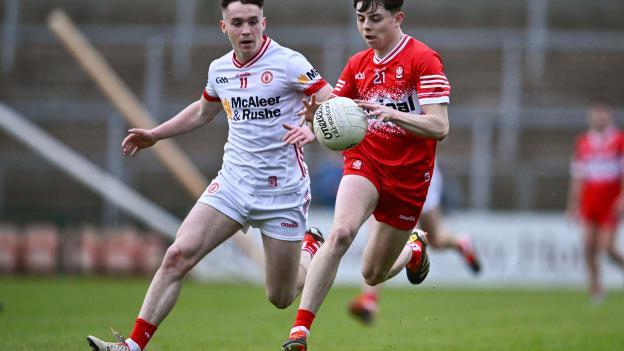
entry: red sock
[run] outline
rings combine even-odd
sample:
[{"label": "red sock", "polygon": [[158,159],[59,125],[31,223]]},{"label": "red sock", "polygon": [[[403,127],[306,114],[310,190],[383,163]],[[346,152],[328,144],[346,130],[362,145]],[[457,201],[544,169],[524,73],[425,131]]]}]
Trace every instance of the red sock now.
[{"label": "red sock", "polygon": [[304,327],[309,331],[311,327],[311,325],[316,315],[312,312],[304,309],[299,309],[297,313],[296,319],[293,328],[298,327]]},{"label": "red sock", "polygon": [[141,318],[137,318],[135,324],[134,328],[130,337],[143,351],[147,344],[152,337],[157,328],[157,326],[151,324]]}]

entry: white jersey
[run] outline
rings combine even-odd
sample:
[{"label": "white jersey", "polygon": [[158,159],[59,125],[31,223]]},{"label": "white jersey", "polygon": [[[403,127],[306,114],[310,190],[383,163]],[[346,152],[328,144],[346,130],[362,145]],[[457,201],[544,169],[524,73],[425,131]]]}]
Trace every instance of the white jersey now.
[{"label": "white jersey", "polygon": [[233,51],[212,62],[209,68],[207,85],[203,95],[208,101],[221,101],[229,123],[228,139],[224,149],[223,164],[220,173],[231,181],[244,186],[246,191],[260,195],[274,195],[294,192],[309,186],[308,170],[304,160],[302,148],[286,144],[282,139],[287,131],[282,124],[297,126],[301,118],[297,114],[303,107],[302,100],[305,95],[311,95],[327,84],[316,69],[300,53],[281,46],[265,36],[263,44],[255,56],[243,64],[238,61]]}]

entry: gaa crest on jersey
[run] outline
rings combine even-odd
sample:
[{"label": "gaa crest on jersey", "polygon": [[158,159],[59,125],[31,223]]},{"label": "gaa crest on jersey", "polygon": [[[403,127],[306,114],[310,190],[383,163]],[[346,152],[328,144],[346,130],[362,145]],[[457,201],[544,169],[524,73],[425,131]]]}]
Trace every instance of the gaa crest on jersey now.
[{"label": "gaa crest on jersey", "polygon": [[398,65],[396,69],[395,76],[396,79],[402,79],[404,74],[404,70],[402,66],[400,65]]},{"label": "gaa crest on jersey", "polygon": [[265,85],[266,85],[270,84],[273,79],[273,75],[271,71],[263,71],[261,75],[261,83]]},{"label": "gaa crest on jersey", "polygon": [[352,169],[359,170],[362,168],[363,162],[361,160],[357,159],[352,162],[351,167]]}]

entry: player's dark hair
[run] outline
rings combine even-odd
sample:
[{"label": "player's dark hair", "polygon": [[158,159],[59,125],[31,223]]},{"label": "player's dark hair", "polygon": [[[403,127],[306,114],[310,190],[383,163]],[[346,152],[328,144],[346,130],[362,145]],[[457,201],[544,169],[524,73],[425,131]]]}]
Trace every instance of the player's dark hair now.
[{"label": "player's dark hair", "polygon": [[591,102],[591,105],[595,107],[600,107],[612,110],[613,108],[614,110],[614,104],[607,97],[601,96],[597,96],[599,97],[594,97]]},{"label": "player's dark hair", "polygon": [[[404,0],[353,0],[353,7],[359,12],[363,12],[372,13],[376,11],[380,6],[393,14],[402,10]],[[357,8],[357,3],[361,1],[362,3],[360,7],[361,8]]]},{"label": "player's dark hair", "polygon": [[237,1],[242,3],[243,4],[252,4],[256,5],[260,8],[263,8],[264,0],[221,0],[221,5],[222,9],[224,9],[228,7],[230,3],[237,2]]}]

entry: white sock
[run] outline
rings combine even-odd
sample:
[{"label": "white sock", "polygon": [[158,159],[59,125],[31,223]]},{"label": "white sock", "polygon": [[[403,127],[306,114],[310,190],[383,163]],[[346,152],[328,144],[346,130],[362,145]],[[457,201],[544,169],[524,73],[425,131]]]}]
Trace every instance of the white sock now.
[{"label": "white sock", "polygon": [[307,337],[309,335],[309,331],[306,327],[302,326],[296,326],[298,327],[293,327],[290,332],[290,334],[292,334],[299,331],[304,331]]},{"label": "white sock", "polygon": [[125,342],[128,346],[130,350],[131,351],[142,351],[138,344],[131,339],[129,338],[125,340]]}]

